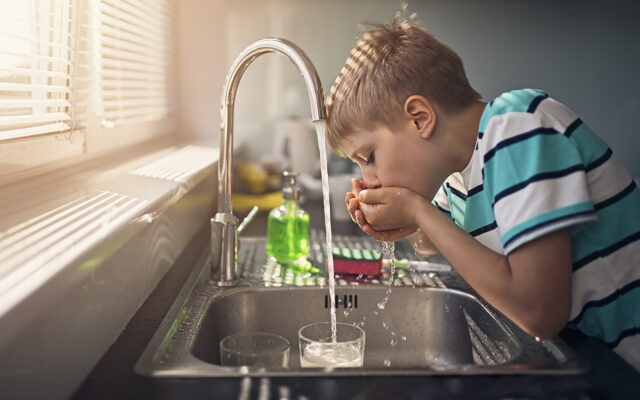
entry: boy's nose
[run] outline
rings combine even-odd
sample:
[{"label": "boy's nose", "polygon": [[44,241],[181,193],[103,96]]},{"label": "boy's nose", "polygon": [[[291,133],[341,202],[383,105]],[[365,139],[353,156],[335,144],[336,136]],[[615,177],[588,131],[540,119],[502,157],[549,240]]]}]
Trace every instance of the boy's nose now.
[{"label": "boy's nose", "polygon": [[377,177],[369,175],[370,174],[363,174],[363,179],[364,185],[366,189],[375,189],[381,187],[381,184]]}]

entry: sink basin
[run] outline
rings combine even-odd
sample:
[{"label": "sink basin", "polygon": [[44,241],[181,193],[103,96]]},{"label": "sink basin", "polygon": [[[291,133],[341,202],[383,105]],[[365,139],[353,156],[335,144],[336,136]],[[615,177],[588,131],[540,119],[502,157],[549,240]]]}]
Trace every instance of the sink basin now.
[{"label": "sink basin", "polygon": [[[407,287],[394,287],[383,311],[377,306],[385,296],[387,288],[383,287],[338,288],[336,292],[339,302],[337,309],[337,321],[360,325],[366,334],[364,369],[369,370],[392,368],[447,368],[471,365],[496,365],[510,361],[521,352],[520,341],[500,323],[471,295],[449,289],[429,288],[421,290]],[[191,350],[194,356],[208,363],[220,364],[219,342],[228,335],[235,333],[264,331],[278,334],[288,339],[291,345],[290,367],[299,368],[298,330],[304,325],[329,319],[327,288],[290,287],[286,288],[247,288],[230,291],[216,299],[207,310]]]},{"label": "sink basin", "polygon": [[[240,283],[232,288],[217,287],[208,280],[208,264],[205,252],[171,309],[136,365],[136,371],[144,375],[159,377],[300,376],[351,375],[524,374],[576,374],[586,371],[586,364],[560,339],[537,341],[489,306],[454,271],[428,273],[402,270],[395,276],[390,294],[385,280],[354,283],[339,279],[336,289],[337,321],[361,326],[366,332],[364,365],[360,368],[300,368],[297,331],[306,324],[329,320],[329,294],[323,278],[311,278],[266,262],[263,238],[243,239],[239,257]],[[220,365],[219,343],[225,336],[236,333],[259,331],[275,333],[288,339],[291,346],[289,367],[230,367]]]}]

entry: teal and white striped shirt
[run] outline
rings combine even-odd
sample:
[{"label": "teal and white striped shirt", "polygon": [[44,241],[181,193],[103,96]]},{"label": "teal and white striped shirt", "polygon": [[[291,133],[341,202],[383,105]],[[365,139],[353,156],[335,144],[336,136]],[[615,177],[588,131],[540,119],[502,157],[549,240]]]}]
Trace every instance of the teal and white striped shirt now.
[{"label": "teal and white striped shirt", "polygon": [[630,175],[614,156],[609,146],[569,109],[540,90],[524,89],[503,93],[487,105],[481,118],[476,148],[469,164],[461,173],[450,176],[432,201],[460,226],[489,248],[506,255],[521,245],[558,229],[569,228],[571,233],[573,266],[572,285],[572,305],[569,324],[590,336],[600,338],[640,371],[640,191]]}]

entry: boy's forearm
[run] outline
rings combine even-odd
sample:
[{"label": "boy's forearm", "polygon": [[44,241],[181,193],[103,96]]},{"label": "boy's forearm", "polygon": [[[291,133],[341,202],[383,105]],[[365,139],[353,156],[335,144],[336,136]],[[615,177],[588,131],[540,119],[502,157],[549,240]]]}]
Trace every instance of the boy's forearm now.
[{"label": "boy's forearm", "polygon": [[523,290],[529,283],[530,277],[519,272],[516,277],[507,257],[490,249],[483,245],[459,227],[427,201],[416,216],[416,222],[419,227],[430,239],[433,244],[476,291],[495,307],[523,328],[533,335],[545,337],[555,335],[558,326],[563,326],[566,321],[560,306],[557,310],[551,310],[558,315],[542,315],[550,308],[535,295],[527,290]]},{"label": "boy's forearm", "polygon": [[430,204],[425,204],[415,220],[417,224],[434,246],[478,292],[490,302],[495,305],[486,295],[490,293],[498,294],[506,291],[511,277],[511,271],[506,259],[503,255],[495,252],[484,246],[455,224],[438,210]]}]

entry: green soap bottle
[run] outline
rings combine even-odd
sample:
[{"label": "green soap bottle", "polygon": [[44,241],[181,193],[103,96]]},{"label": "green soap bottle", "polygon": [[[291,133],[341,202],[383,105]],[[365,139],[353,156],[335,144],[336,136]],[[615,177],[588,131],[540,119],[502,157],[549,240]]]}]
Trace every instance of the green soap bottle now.
[{"label": "green soap bottle", "polygon": [[268,255],[273,258],[279,263],[303,268],[307,268],[309,264],[306,258],[309,250],[309,214],[299,206],[299,199],[300,191],[296,184],[297,174],[285,171],[284,176],[283,195],[284,203],[279,207],[272,209],[268,215],[267,238],[266,250]]}]

